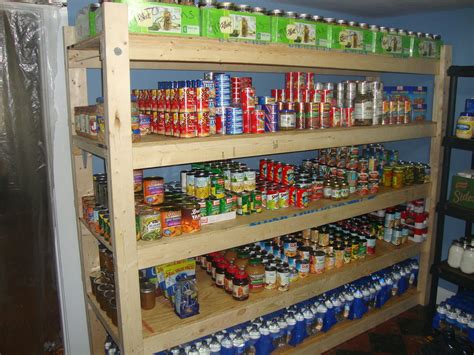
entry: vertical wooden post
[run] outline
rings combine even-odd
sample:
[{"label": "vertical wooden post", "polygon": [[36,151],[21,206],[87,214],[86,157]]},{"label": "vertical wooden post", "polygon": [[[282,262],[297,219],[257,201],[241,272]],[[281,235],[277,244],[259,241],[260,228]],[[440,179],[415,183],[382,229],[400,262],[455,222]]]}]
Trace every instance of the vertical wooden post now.
[{"label": "vertical wooden post", "polygon": [[418,288],[420,292],[419,303],[423,305],[427,304],[429,300],[430,286],[431,281],[430,270],[433,261],[434,253],[434,242],[436,226],[436,205],[439,195],[439,184],[441,173],[442,151],[441,147],[444,134],[446,127],[446,122],[449,82],[449,78],[447,75],[447,69],[451,66],[452,56],[452,47],[444,45],[441,51],[439,73],[435,76],[434,87],[433,100],[432,121],[437,123],[436,128],[436,134],[431,139],[430,155],[431,177],[432,186],[431,184],[430,198],[427,200],[429,209],[429,223],[428,228],[429,234],[428,238],[423,245],[420,257],[420,264]]},{"label": "vertical wooden post", "polygon": [[108,188],[112,239],[114,253],[119,329],[122,352],[126,354],[143,353],[143,345],[137,257],[137,249],[135,235],[135,223],[131,131],[131,111],[129,45],[128,22],[128,14],[126,5],[105,2],[103,6],[104,29],[101,46],[101,56],[103,63],[103,88],[104,94],[106,131]]},{"label": "vertical wooden post", "polygon": [[[82,279],[84,286],[84,294],[87,309],[86,313],[91,353],[98,353],[103,351],[103,346],[106,334],[105,330],[87,301],[88,299],[87,293],[90,289],[89,275],[91,271],[99,267],[98,252],[98,243],[82,224],[77,220],[78,239],[81,263]],[[64,36],[67,86],[68,96],[68,121],[71,140],[74,133],[74,107],[87,105],[87,82],[86,69],[69,68],[67,47],[75,42],[75,36],[73,27],[64,27]],[[80,151],[71,145],[72,168],[73,172],[74,195],[77,217],[81,210],[81,196],[91,194],[93,190],[92,181],[92,156],[87,153],[86,166]]]}]

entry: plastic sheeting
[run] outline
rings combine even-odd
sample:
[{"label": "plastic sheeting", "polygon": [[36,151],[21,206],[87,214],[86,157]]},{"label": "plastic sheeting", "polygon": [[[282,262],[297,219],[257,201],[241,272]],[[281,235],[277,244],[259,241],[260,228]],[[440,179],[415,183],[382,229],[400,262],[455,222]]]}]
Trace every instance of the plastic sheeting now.
[{"label": "plastic sheeting", "polygon": [[0,311],[2,322],[0,328],[0,354],[42,354],[46,343],[60,339],[61,326],[56,275],[55,246],[50,185],[50,162],[47,133],[50,129],[44,95],[45,75],[49,75],[49,68],[42,51],[44,26],[41,11],[19,5],[15,6],[0,5],[0,90],[2,94],[0,117]]}]

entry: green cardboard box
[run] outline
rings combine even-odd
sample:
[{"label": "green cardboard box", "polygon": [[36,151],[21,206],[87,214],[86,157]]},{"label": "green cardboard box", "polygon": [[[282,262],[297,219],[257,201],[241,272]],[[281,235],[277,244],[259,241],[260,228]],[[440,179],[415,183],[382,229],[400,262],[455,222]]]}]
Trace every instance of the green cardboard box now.
[{"label": "green cardboard box", "polygon": [[128,4],[128,12],[129,32],[134,33],[163,34],[193,36],[200,36],[200,12],[198,7],[156,2],[151,2],[136,0],[114,0],[114,2]]},{"label": "green cardboard box", "polygon": [[409,57],[411,45],[410,44],[410,37],[396,34],[384,33],[380,33],[377,40],[376,51],[377,54],[391,55],[401,57]]},{"label": "green cardboard box", "polygon": [[214,8],[201,8],[201,35],[209,38],[230,39],[267,42],[271,42],[271,20],[269,16]]},{"label": "green cardboard box", "polygon": [[459,206],[467,208],[472,209],[474,214],[474,179],[459,176],[455,175],[452,179],[450,199],[449,199],[451,203]]},{"label": "green cardboard box", "polygon": [[329,28],[331,26],[323,22],[317,22],[316,25],[316,43],[317,47],[327,49],[331,48],[330,47]]},{"label": "green cardboard box", "polygon": [[431,58],[440,59],[440,53],[442,41],[438,40],[426,39],[415,37],[410,37],[410,56],[417,58]]},{"label": "green cardboard box", "polygon": [[272,37],[272,42],[288,44],[296,44],[301,45],[316,46],[316,23],[313,21],[302,20],[291,18],[273,16],[271,17]]},{"label": "green cardboard box", "polygon": [[335,25],[330,25],[328,29],[328,33],[329,43],[331,49],[340,50],[363,53],[372,51],[373,44],[372,43],[372,32],[370,31],[355,27]]}]

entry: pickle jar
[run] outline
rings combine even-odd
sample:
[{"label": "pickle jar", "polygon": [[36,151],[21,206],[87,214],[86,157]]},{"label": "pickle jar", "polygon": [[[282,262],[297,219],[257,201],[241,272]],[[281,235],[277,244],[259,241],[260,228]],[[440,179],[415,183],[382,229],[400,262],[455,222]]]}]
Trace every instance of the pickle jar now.
[{"label": "pickle jar", "polygon": [[154,308],[156,304],[155,287],[154,283],[146,282],[141,284],[140,289],[140,294],[141,308],[145,310],[150,310]]}]

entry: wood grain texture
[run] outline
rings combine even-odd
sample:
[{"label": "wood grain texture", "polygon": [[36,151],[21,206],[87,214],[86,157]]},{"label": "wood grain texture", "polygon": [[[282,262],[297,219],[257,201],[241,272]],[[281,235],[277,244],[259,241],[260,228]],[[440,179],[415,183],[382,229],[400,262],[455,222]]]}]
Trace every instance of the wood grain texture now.
[{"label": "wood grain texture", "polygon": [[156,241],[139,241],[138,246],[139,269],[144,268],[186,258],[226,249],[262,240],[281,235],[359,215],[427,196],[431,185],[426,184],[402,188],[398,190],[392,189],[382,189],[378,194],[362,198],[358,196],[353,196],[347,200],[337,201],[323,200],[312,203],[308,209],[291,208],[274,211],[264,211],[262,213],[238,218],[234,220],[203,226],[202,231],[174,238],[166,238]]},{"label": "wood grain texture", "polygon": [[452,58],[452,46],[442,46],[439,74],[435,76],[434,88],[433,115],[432,119],[436,124],[436,134],[431,138],[430,153],[431,179],[431,190],[429,194],[430,198],[427,201],[429,208],[429,220],[428,229],[429,233],[420,257],[419,284],[420,296],[419,303],[424,305],[429,302],[431,279],[430,270],[434,257],[434,243],[436,227],[436,205],[439,199],[442,163],[443,159],[442,141],[446,131],[449,81],[447,74],[447,69],[451,66]]},{"label": "wood grain texture", "polygon": [[368,256],[364,259],[353,262],[339,269],[333,269],[319,275],[311,274],[306,278],[292,283],[288,292],[283,292],[276,290],[265,290],[259,293],[251,294],[249,300],[242,302],[236,301],[222,290],[216,288],[210,276],[200,269],[198,273],[198,283],[200,310],[200,314],[186,319],[180,319],[174,312],[168,301],[161,298],[154,310],[142,311],[142,316],[144,324],[145,352],[153,352],[165,349],[212,333],[219,330],[253,319],[318,295],[393,264],[414,256],[420,252],[421,244],[410,242],[398,247],[378,240],[376,255]]},{"label": "wood grain texture", "polygon": [[129,50],[128,27],[123,25],[129,20],[126,6],[110,3],[104,3],[102,8],[104,12],[104,33],[103,40],[107,45],[103,45],[103,79],[106,132],[107,157],[106,162],[111,230],[114,258],[119,334],[121,349],[124,354],[138,354],[143,352],[143,342],[142,338],[137,259],[135,232],[135,220],[132,157]]}]

